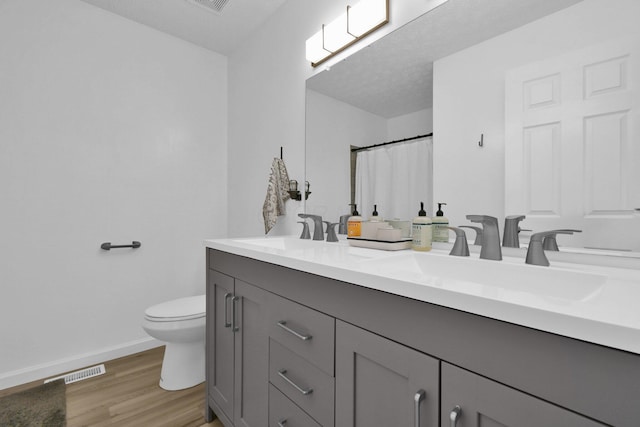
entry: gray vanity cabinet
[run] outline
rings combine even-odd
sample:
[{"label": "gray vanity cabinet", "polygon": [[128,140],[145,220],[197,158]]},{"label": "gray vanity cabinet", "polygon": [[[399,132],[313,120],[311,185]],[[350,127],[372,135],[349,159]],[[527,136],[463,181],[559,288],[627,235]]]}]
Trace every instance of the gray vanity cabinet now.
[{"label": "gray vanity cabinet", "polygon": [[539,427],[543,426],[574,427],[601,427],[605,425],[596,422],[572,412],[457,367],[443,362],[441,368],[442,379],[441,398],[441,427]]},{"label": "gray vanity cabinet", "polygon": [[[209,404],[226,427],[262,427],[268,416],[268,336],[267,329],[268,293],[261,289],[213,270],[208,270],[207,302],[208,308],[207,329],[207,387]],[[210,412],[206,417],[209,421],[214,417]]]},{"label": "gray vanity cabinet", "polygon": [[[252,426],[289,427],[414,426],[418,412],[421,426],[492,427],[551,427],[640,426],[640,355],[618,350],[432,304],[221,251],[209,250],[207,261],[207,381],[208,421],[216,414],[226,427]],[[461,413],[453,425],[448,414],[458,405]]]},{"label": "gray vanity cabinet", "polygon": [[439,394],[439,362],[435,359],[402,345],[341,321],[336,321],[336,427],[396,426],[401,427],[434,427],[438,426]]}]

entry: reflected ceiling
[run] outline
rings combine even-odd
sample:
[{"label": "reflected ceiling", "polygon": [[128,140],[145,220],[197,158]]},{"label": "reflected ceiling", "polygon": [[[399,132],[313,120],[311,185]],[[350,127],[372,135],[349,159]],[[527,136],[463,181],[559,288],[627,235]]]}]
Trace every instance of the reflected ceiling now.
[{"label": "reflected ceiling", "polygon": [[307,88],[324,94],[385,118],[390,118],[432,107],[433,92],[432,87],[434,61],[526,24],[574,4],[582,0],[449,0],[440,6],[333,66],[329,71],[322,72],[307,80]]}]

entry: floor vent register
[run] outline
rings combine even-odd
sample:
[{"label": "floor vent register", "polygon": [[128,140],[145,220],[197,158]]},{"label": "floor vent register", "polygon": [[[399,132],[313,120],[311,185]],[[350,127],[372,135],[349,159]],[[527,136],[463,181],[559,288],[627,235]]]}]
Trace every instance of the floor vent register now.
[{"label": "floor vent register", "polygon": [[48,379],[43,382],[48,383],[59,379],[64,378],[65,384],[68,384],[84,380],[101,375],[106,374],[105,364],[94,366],[53,378]]}]

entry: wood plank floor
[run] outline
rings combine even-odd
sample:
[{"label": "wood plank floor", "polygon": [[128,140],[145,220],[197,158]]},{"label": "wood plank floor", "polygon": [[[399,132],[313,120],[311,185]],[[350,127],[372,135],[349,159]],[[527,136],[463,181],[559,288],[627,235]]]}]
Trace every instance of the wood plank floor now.
[{"label": "wood plank floor", "polygon": [[[204,401],[205,397],[204,384],[185,390],[168,392],[160,388],[158,384],[164,350],[164,346],[153,349],[126,357],[105,362],[106,374],[93,378],[67,385],[67,427],[93,426],[150,427],[223,427],[219,420],[209,423],[204,423]],[[35,382],[0,391],[1,396],[25,389],[41,383]]]}]

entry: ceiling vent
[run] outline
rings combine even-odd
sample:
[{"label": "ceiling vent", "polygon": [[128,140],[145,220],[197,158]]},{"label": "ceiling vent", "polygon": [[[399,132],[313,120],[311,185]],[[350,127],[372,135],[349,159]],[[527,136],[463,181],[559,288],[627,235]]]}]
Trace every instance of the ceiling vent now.
[{"label": "ceiling vent", "polygon": [[188,2],[201,7],[209,11],[219,14],[221,13],[223,9],[227,4],[229,0],[187,0]]}]

